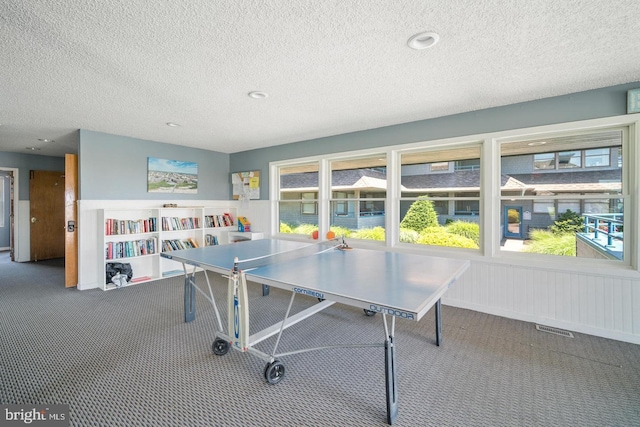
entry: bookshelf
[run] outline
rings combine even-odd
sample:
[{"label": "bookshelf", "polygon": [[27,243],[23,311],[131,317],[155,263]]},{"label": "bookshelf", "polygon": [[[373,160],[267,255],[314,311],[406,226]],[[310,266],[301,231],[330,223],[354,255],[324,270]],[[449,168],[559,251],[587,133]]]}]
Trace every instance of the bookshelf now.
[{"label": "bookshelf", "polygon": [[99,263],[99,280],[104,290],[116,289],[115,285],[106,283],[106,264],[112,262],[130,263],[133,270],[133,278],[126,286],[158,280],[184,273],[182,264],[159,256],[161,252],[185,249],[193,247],[200,247],[212,244],[224,244],[228,242],[228,232],[236,230],[236,209],[207,207],[176,207],[174,208],[100,209],[98,214],[100,227],[100,241],[101,247]]}]

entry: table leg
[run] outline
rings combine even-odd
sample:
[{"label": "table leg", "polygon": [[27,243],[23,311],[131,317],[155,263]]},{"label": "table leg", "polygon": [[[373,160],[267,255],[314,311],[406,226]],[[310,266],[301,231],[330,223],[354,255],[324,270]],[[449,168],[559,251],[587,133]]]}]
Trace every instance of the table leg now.
[{"label": "table leg", "polygon": [[387,410],[387,422],[391,425],[396,418],[398,413],[398,402],[397,381],[396,360],[395,347],[393,343],[393,337],[389,337],[385,342],[385,366],[386,388]]},{"label": "table leg", "polygon": [[440,346],[442,342],[442,332],[441,309],[441,301],[440,299],[436,302],[435,307],[435,316],[436,338],[436,346]]},{"label": "table leg", "polygon": [[184,297],[184,312],[185,322],[187,323],[195,320],[196,309],[195,304],[196,293],[195,280],[195,274],[185,274]]}]

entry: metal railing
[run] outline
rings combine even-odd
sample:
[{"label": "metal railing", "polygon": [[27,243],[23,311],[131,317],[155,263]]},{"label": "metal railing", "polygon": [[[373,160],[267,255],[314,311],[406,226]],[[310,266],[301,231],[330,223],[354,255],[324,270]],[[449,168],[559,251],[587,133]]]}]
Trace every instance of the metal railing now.
[{"label": "metal railing", "polygon": [[613,246],[615,240],[622,242],[623,240],[623,213],[613,213],[611,214],[582,214],[584,221],[584,233],[593,233],[593,240],[596,241],[599,239],[601,234],[605,235],[607,240],[607,246]]}]

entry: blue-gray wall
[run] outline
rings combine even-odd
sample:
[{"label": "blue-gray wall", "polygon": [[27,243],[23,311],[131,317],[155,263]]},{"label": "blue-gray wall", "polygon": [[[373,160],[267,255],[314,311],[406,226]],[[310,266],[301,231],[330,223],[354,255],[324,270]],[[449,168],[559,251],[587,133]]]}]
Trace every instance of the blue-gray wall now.
[{"label": "blue-gray wall", "polygon": [[230,156],[230,171],[261,170],[261,199],[268,199],[269,180],[268,171],[269,162],[339,152],[441,139],[446,138],[568,122],[620,115],[626,114],[627,90],[640,87],[640,82],[632,83],[556,97],[420,121],[287,144],[278,146],[235,153]]},{"label": "blue-gray wall", "polygon": [[64,157],[56,157],[6,152],[0,152],[0,167],[15,168],[19,168],[19,183],[18,196],[19,200],[29,200],[29,175],[30,170],[65,171],[65,161]]},{"label": "blue-gray wall", "polygon": [[[94,200],[165,199],[178,200],[221,200],[228,199],[231,191],[228,154],[121,136],[85,130],[80,130],[79,155],[79,199]],[[148,157],[193,162],[198,163],[198,194],[182,194],[152,193],[147,192],[147,173]]]}]

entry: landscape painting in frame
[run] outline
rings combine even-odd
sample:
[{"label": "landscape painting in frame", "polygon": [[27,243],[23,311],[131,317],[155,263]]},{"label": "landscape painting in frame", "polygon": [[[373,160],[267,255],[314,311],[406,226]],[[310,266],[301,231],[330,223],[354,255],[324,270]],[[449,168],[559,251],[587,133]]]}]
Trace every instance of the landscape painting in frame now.
[{"label": "landscape painting in frame", "polygon": [[148,159],[148,192],[165,193],[180,193],[197,194],[198,178],[197,163],[173,160],[161,159],[150,157]]}]

